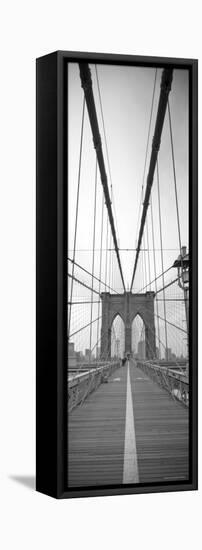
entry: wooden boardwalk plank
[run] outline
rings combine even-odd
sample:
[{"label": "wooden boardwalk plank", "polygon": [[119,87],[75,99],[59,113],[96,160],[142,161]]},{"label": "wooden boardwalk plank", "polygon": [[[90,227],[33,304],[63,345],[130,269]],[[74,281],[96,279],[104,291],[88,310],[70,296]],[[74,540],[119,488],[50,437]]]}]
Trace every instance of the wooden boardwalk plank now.
[{"label": "wooden boardwalk plank", "polygon": [[[124,447],[125,433],[127,367],[123,366],[113,374],[108,383],[101,385],[98,390],[90,395],[83,405],[74,409],[69,417],[68,428],[68,483],[70,487],[123,484]],[[188,410],[170,397],[168,393],[151,380],[131,362],[130,367],[130,372],[136,440],[137,457],[139,474],[139,482],[151,482],[188,479]]]},{"label": "wooden boardwalk plank", "polygon": [[153,482],[179,479],[184,480],[188,479],[189,459],[188,461],[189,445],[188,410],[183,405],[176,401],[162,388],[146,376],[144,372],[137,368],[131,361],[131,382],[132,388],[135,423],[137,452],[140,482]]},{"label": "wooden boardwalk plank", "polygon": [[69,417],[68,440],[68,483],[70,487],[103,485],[108,484],[121,484],[123,475],[124,434],[125,428],[126,388],[127,369],[122,367],[116,370],[107,383],[102,384],[97,391],[91,394],[82,406],[76,408]]}]

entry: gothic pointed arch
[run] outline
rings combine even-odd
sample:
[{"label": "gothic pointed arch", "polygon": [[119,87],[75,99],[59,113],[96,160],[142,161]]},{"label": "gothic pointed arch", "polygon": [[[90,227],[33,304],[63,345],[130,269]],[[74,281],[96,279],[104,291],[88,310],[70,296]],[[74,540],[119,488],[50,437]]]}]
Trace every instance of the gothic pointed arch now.
[{"label": "gothic pointed arch", "polygon": [[132,352],[136,359],[143,360],[146,358],[146,354],[145,329],[145,324],[143,318],[140,314],[141,313],[137,312],[134,317],[131,326],[131,332],[132,348]]},{"label": "gothic pointed arch", "polygon": [[123,358],[125,350],[125,325],[122,317],[121,315],[117,313],[114,317],[111,326],[110,334],[111,344],[111,357],[114,358],[119,359]]}]

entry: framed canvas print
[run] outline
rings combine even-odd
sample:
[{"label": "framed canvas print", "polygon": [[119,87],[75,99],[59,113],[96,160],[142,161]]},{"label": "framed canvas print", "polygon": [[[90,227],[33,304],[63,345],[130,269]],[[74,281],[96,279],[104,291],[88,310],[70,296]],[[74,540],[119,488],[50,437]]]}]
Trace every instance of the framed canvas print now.
[{"label": "framed canvas print", "polygon": [[197,116],[197,60],[84,53],[59,51],[37,59],[37,345],[36,490],[58,498],[188,490],[197,489]]}]

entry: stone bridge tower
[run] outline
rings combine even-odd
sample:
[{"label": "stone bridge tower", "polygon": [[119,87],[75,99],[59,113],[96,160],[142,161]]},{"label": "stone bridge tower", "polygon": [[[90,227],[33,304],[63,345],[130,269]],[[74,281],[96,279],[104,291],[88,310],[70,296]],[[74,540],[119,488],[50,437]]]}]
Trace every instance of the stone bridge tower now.
[{"label": "stone bridge tower", "polygon": [[102,305],[102,316],[101,339],[101,355],[111,357],[111,330],[112,324],[116,316],[120,315],[124,323],[125,329],[125,353],[132,351],[132,323],[137,314],[139,315],[144,323],[145,329],[145,337],[146,359],[153,359],[156,355],[155,335],[154,312],[154,292],[147,292],[144,294],[134,294],[130,292],[126,292],[122,294],[101,293]]}]

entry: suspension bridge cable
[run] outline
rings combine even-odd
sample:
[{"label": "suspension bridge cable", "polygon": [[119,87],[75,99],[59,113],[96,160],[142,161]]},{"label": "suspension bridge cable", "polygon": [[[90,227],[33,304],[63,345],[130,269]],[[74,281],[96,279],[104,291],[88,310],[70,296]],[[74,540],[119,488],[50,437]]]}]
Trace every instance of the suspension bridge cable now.
[{"label": "suspension bridge cable", "polygon": [[[181,259],[181,266],[183,272],[182,248],[181,233],[180,227],[179,206],[177,187],[176,169],[175,164],[174,146],[173,139],[172,123],[171,116],[170,104],[168,100],[168,108],[169,124],[170,134],[171,146],[172,160],[173,168],[174,184],[175,196],[176,208],[177,220],[178,232],[179,244],[179,248]],[[185,289],[183,284],[183,289],[185,305],[185,314],[186,312],[186,294]],[[187,320],[187,333],[188,331],[188,318]],[[183,283],[183,279],[182,278],[182,283]],[[187,319],[187,315],[186,313],[186,317]]]},{"label": "suspension bridge cable", "polygon": [[106,239],[106,247],[105,264],[105,290],[106,292],[107,282],[107,271],[108,255],[108,216],[107,218],[107,222]]},{"label": "suspension bridge cable", "polygon": [[151,277],[150,262],[150,258],[149,243],[148,227],[148,219],[146,219],[146,232],[148,247],[148,263],[149,279],[149,287],[151,291]]},{"label": "suspension bridge cable", "polygon": [[[104,192],[102,195],[102,205],[101,222],[100,245],[100,256],[99,275],[99,295],[101,291],[101,280],[102,262],[102,257],[103,239],[103,229],[104,211]],[[99,322],[98,320],[97,329],[97,340],[98,342],[99,332]],[[99,298],[98,307],[98,318],[100,314],[100,300]]]},{"label": "suspension bridge cable", "polygon": [[99,81],[98,70],[97,65],[95,65],[96,80],[97,82],[98,93],[100,105],[101,114],[103,129],[105,145],[106,151],[107,161],[111,186],[111,202],[113,203],[115,219],[116,223],[116,227],[118,238],[119,236],[117,220],[115,205],[114,195],[112,191],[112,176],[110,163],[109,156],[109,151],[108,147],[106,130],[104,118],[103,103],[102,105],[101,90]]},{"label": "suspension bridge cable", "polygon": [[100,104],[101,111],[101,115],[103,127],[104,137],[106,150],[108,166],[110,178],[110,179],[112,183],[111,170],[109,159],[109,154],[107,142],[106,131],[104,118],[102,102],[101,95],[101,91],[99,81],[97,65],[95,65],[96,78],[97,82],[98,92]]},{"label": "suspension bridge cable", "polygon": [[[82,155],[83,139],[84,122],[85,110],[85,98],[84,96],[83,101],[82,117],[81,128],[80,142],[79,163],[78,176],[77,191],[76,206],[75,227],[74,237],[73,254],[73,261],[75,261],[76,246],[77,232],[78,218],[79,200],[80,190],[81,168]],[[73,289],[74,275],[74,262],[72,265],[72,278],[70,296],[70,302],[72,302]],[[70,305],[69,314],[68,333],[69,335],[71,323],[71,303]]]},{"label": "suspension bridge cable", "polygon": [[[146,258],[146,253],[144,250],[143,256],[144,262],[145,278],[146,286],[148,286],[147,283],[147,273]],[[143,233],[143,245],[145,249],[145,237]]]},{"label": "suspension bridge cable", "polygon": [[[98,295],[99,295],[99,292],[97,291],[93,288],[88,285],[82,281],[78,279],[74,276],[70,274],[68,274],[69,277],[73,279],[79,284],[83,286],[89,290],[92,291]],[[72,303],[72,302],[73,301],[69,302]]]},{"label": "suspension bridge cable", "polygon": [[70,335],[70,338],[76,334],[82,331],[86,328],[90,326],[92,324],[98,321],[98,318],[97,318],[93,320],[87,324],[76,331]]},{"label": "suspension bridge cable", "polygon": [[142,265],[142,277],[143,285],[145,285],[146,281],[145,282],[144,271],[144,265],[143,258],[143,254],[141,255]]},{"label": "suspension bridge cable", "polygon": [[181,255],[181,250],[182,246],[181,241],[180,220],[179,215],[179,205],[178,200],[177,185],[176,174],[175,161],[174,150],[173,139],[172,124],[171,117],[170,104],[168,99],[168,109],[169,125],[171,144],[172,160],[173,168],[174,184],[175,194],[176,206],[177,222],[178,230],[179,246],[179,250]]},{"label": "suspension bridge cable", "polygon": [[[162,275],[166,274],[169,270],[173,268],[173,266],[170,266],[170,267],[166,269],[163,273],[161,273],[151,281],[151,285],[152,284],[160,278],[162,277]],[[140,291],[139,289],[138,293],[144,292],[142,291],[144,290],[149,286],[148,285],[144,286]],[[161,290],[157,291],[160,292],[160,291]],[[177,278],[176,280],[178,280]]]},{"label": "suspension bridge cable", "polygon": [[138,215],[138,219],[136,232],[136,236],[135,243],[137,239],[137,234],[139,225],[139,221],[142,201],[143,201],[143,194],[145,175],[146,169],[146,165],[148,153],[149,143],[151,128],[152,119],[153,113],[154,101],[156,85],[157,75],[157,70],[156,68],[155,72],[153,89],[151,105],[150,115],[148,131],[146,149],[144,166],[142,183],[141,192],[140,202],[139,206]]},{"label": "suspension bridge cable", "polygon": [[[165,285],[160,289],[157,290],[156,294],[158,294],[160,292],[164,292],[164,290],[172,285],[176,282],[178,281],[178,277],[176,278],[172,281]],[[163,298],[164,303],[166,300],[166,298]]]},{"label": "suspension bridge cable", "polygon": [[[161,261],[162,273],[162,277],[163,287],[165,286],[164,273],[164,267],[163,252],[163,248],[162,229],[161,210],[160,195],[159,173],[159,170],[158,159],[157,162],[157,185],[158,199],[159,219],[160,240],[161,248]],[[167,333],[166,316],[166,312],[165,293],[165,288],[163,288],[163,293],[164,303],[163,301],[164,308],[165,328],[165,334],[166,348],[168,348]]]},{"label": "suspension bridge cable", "polygon": [[[114,196],[112,188],[112,178],[110,162],[109,157],[109,152],[107,140],[106,128],[104,118],[103,104],[102,103],[101,91],[98,74],[98,69],[96,64],[95,66],[96,79],[97,83],[98,93],[100,105],[101,114],[103,129],[105,145],[106,151],[108,168],[109,172],[110,181],[111,185],[111,189],[110,193],[111,197],[111,204],[113,204],[116,224],[117,235],[119,238],[118,229],[117,219],[116,215],[115,206]],[[108,258],[108,253],[107,255],[108,247],[108,220],[107,222],[107,235],[106,256],[106,275],[105,279],[107,280],[107,270],[108,264],[107,266]],[[111,233],[110,236],[110,247],[109,251],[111,248]],[[110,274],[109,272],[109,276],[110,278]]]},{"label": "suspension bridge cable", "polygon": [[[103,129],[105,145],[106,151],[109,174],[111,185],[111,193],[110,191],[111,197],[111,203],[112,205],[113,203],[116,226],[117,234],[118,241],[119,240],[119,236],[117,219],[115,205],[114,192],[113,194],[112,176],[110,163],[109,156],[109,151],[108,147],[106,129],[104,117],[103,102],[102,104],[101,90],[99,81],[98,70],[97,65],[95,65],[96,80],[97,82],[98,93],[100,105],[101,114]],[[111,266],[110,268],[111,260],[111,255],[110,253],[109,266],[108,265],[108,242],[107,242],[106,249],[106,275],[105,279],[107,280],[107,270],[108,268],[109,282],[110,284],[110,272]],[[111,252],[111,238],[112,236],[110,232],[110,249],[109,249]],[[107,222],[107,241],[108,241],[108,220]]]},{"label": "suspension bridge cable", "polygon": [[[119,251],[137,251],[137,248],[123,248],[119,247]],[[85,249],[81,248],[83,249],[77,249],[78,252],[92,252],[92,250],[91,248]],[[165,251],[179,251],[179,248],[164,248]],[[148,248],[145,248],[145,249],[141,247],[141,252],[144,251],[148,252]],[[95,248],[95,252],[96,251],[100,252],[100,248]],[[114,248],[108,248],[108,251],[112,250],[113,252],[114,250]],[[160,251],[160,248],[155,248],[155,251]],[[152,253],[153,249],[153,248],[149,248],[149,249]],[[105,247],[104,249],[103,247],[103,252],[106,251]],[[69,248],[69,252],[73,250]]]},{"label": "suspension bridge cable", "polygon": [[130,290],[132,291],[133,284],[137,266],[144,228],[150,196],[158,154],[160,146],[161,137],[165,116],[167,106],[168,96],[170,92],[171,88],[172,81],[173,71],[172,69],[164,69],[162,74],[161,83],[161,88],[159,100],[158,109],[155,128],[151,155],[146,188],[144,199],[143,209],[140,227],[139,234],[137,249]]},{"label": "suspension bridge cable", "polygon": [[118,263],[120,273],[124,290],[125,292],[125,284],[122,269],[120,258],[116,232],[114,222],[109,192],[108,183],[103,154],[101,141],[95,104],[92,86],[92,82],[90,69],[87,63],[79,63],[80,72],[81,84],[84,90],[86,102],[93,138],[94,145],[96,152],[102,185],[103,187],[107,209],[113,237]]},{"label": "suspension bridge cable", "polygon": [[[165,301],[168,302],[179,302],[177,301],[182,302],[184,303],[184,298],[165,298]],[[160,302],[164,300],[162,299],[156,299],[156,302]]]},{"label": "suspension bridge cable", "polygon": [[[109,245],[110,249],[109,247],[109,256],[108,271],[108,281],[110,285],[110,274],[111,258],[112,253],[111,248],[111,243],[112,235],[110,231]],[[112,200],[112,182],[111,184],[111,202]]]},{"label": "suspension bridge cable", "polygon": [[[156,86],[157,72],[157,68],[155,71],[155,75],[154,82],[152,98],[151,109],[149,124],[148,134],[147,141],[146,151],[144,167],[143,178],[141,198],[141,203],[143,200],[143,193],[145,177],[147,159],[148,155],[148,151],[150,135],[151,131],[151,126],[153,111],[155,92]],[[145,236],[147,243],[148,261],[149,281],[149,285],[148,285],[151,291],[151,284],[150,259],[149,242],[148,227],[147,218],[146,220],[146,236]]]},{"label": "suspension bridge cable", "polygon": [[[165,350],[165,354],[167,357],[167,348],[162,340],[157,336],[159,343],[159,347],[161,343],[162,346]],[[154,336],[155,338],[155,332],[146,324],[148,323],[145,323],[145,327],[149,330],[151,331],[151,332]],[[172,359],[172,362],[178,367],[179,365],[177,361],[175,360],[177,359]],[[151,346],[149,342],[149,340],[148,343],[151,350]],[[165,357],[166,359],[168,358],[166,357]],[[153,351],[152,352],[153,354]]]},{"label": "suspension bridge cable", "polygon": [[[91,301],[77,301],[69,302],[69,301],[67,302],[69,306],[70,302],[73,305],[81,305],[90,304],[93,302]],[[99,304],[99,300],[95,301],[94,299],[93,304]]]},{"label": "suspension bridge cable", "polygon": [[90,362],[91,360],[91,355],[92,335],[92,324],[93,304],[93,295],[94,275],[94,268],[95,248],[95,240],[96,220],[96,216],[97,196],[97,158],[96,156],[95,176],[95,181],[94,200],[94,211],[93,230],[93,243],[92,262],[92,276],[91,283],[92,287],[91,294],[91,301],[92,301],[91,305],[90,322],[91,320],[90,329]]},{"label": "suspension bridge cable", "polygon": [[[155,279],[155,292],[157,292],[157,278],[156,276],[157,272],[156,267],[156,263],[155,244],[155,238],[154,229],[153,212],[152,193],[151,194],[151,202],[150,200],[151,206],[151,216],[152,234],[153,252],[154,271]],[[160,336],[160,329],[159,322],[159,318],[157,318],[157,324],[158,336]],[[157,312],[157,316],[159,313],[158,306],[158,302],[156,301]]]},{"label": "suspension bridge cable", "polygon": [[[89,275],[92,276],[92,273],[90,272],[82,266],[77,262],[75,261],[73,262],[73,259],[72,259],[68,257],[67,260],[73,263],[78,267],[83,271]],[[95,277],[97,276],[93,275],[93,278],[99,282],[100,284],[105,285],[105,282],[100,279],[100,277]],[[110,285],[106,285],[107,287],[115,293],[117,293],[118,292],[114,290]]]},{"label": "suspension bridge cable", "polygon": [[182,332],[187,334],[186,330],[182,329],[184,328],[178,326],[170,321],[169,321],[166,319],[165,319],[159,315],[155,314],[154,315],[163,321],[181,331],[182,331]]},{"label": "suspension bridge cable", "polygon": [[110,232],[110,250],[109,248],[110,253],[110,257],[109,272],[109,287],[111,283],[111,278],[112,262],[112,253],[111,244],[112,236]]}]

